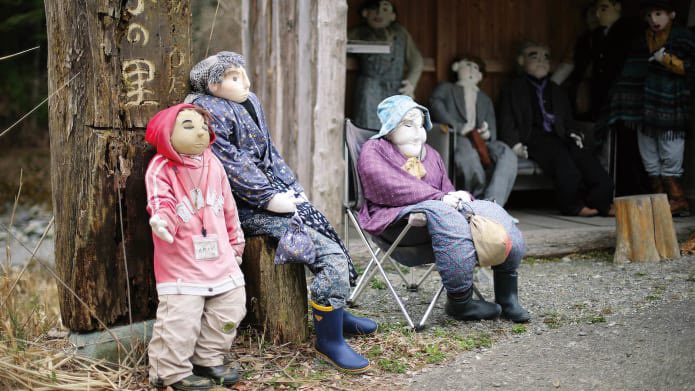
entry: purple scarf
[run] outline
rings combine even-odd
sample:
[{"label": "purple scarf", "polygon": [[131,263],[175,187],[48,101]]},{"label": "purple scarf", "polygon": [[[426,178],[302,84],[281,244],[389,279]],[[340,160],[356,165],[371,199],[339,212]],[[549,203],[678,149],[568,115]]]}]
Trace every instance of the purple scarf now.
[{"label": "purple scarf", "polygon": [[543,127],[546,132],[552,132],[553,128],[552,127],[555,122],[555,116],[547,112],[544,105],[543,93],[549,79],[545,78],[540,84],[528,77],[529,82],[535,87],[536,91],[536,95],[538,102],[539,107],[543,118]]}]

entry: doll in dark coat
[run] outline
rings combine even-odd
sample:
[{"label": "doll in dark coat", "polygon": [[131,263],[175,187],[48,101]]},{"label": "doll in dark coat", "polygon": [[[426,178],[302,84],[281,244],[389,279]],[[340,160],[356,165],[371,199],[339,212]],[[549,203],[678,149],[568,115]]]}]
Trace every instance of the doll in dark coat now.
[{"label": "doll in dark coat", "polygon": [[503,90],[499,110],[499,138],[507,143],[518,156],[534,160],[553,181],[557,203],[562,214],[589,217],[597,215],[612,215],[612,184],[610,178],[597,159],[588,151],[583,148],[583,135],[575,130],[569,101],[563,89],[548,79],[549,67],[549,49],[544,45],[532,42],[527,42],[522,46],[517,61],[524,73],[515,79]]}]

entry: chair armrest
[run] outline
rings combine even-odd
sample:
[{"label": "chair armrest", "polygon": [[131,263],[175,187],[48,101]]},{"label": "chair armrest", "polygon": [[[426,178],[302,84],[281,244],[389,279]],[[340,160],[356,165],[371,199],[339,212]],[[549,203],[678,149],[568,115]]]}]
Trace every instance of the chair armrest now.
[{"label": "chair armrest", "polygon": [[415,212],[417,213],[413,213],[409,214],[408,219],[408,223],[413,226],[416,227],[423,227],[427,225],[427,218],[425,213],[421,212]]}]

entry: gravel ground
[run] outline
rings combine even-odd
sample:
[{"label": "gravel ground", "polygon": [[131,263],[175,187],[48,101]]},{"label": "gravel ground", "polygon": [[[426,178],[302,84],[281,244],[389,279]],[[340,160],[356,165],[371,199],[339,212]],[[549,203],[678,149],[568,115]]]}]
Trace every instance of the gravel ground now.
[{"label": "gravel ground", "polygon": [[[654,263],[632,263],[620,265],[612,263],[612,254],[605,252],[571,256],[553,260],[526,259],[520,268],[520,301],[533,314],[526,331],[518,334],[509,331],[512,324],[506,321],[452,322],[443,311],[445,297],[440,298],[427,324],[458,331],[486,331],[495,336],[493,347],[466,352],[438,367],[430,367],[404,376],[412,389],[498,389],[519,390],[523,389],[678,390],[695,389],[695,315],[691,312],[695,301],[695,255]],[[370,288],[358,302],[374,304],[359,306],[381,322],[394,322],[403,320],[387,290]],[[428,299],[439,281],[437,273],[419,293],[406,293],[406,301],[416,316],[424,313]],[[494,298],[491,288],[481,275],[478,284],[486,298]]]},{"label": "gravel ground", "polygon": [[[525,258],[520,269],[520,301],[532,313],[532,319],[521,332],[513,332],[513,324],[505,321],[458,322],[451,319],[444,313],[445,296],[439,299],[428,321],[427,333],[435,329],[453,332],[481,332],[491,335],[494,342],[491,348],[482,348],[465,352],[438,365],[400,375],[392,374],[383,378],[384,389],[474,389],[536,390],[555,389],[578,390],[695,390],[695,311],[695,255],[654,263],[631,263],[620,265],[612,263],[612,253],[597,252],[548,260]],[[369,315],[381,323],[403,323],[404,319],[382,281],[370,284],[357,302],[361,313]],[[36,207],[19,210],[11,231],[32,249],[48,223],[50,212]],[[440,282],[435,271],[418,292],[406,292],[402,283],[395,284],[415,322],[419,320]],[[14,241],[10,240],[13,264],[23,264],[29,254]],[[476,284],[488,299],[494,298],[487,274],[479,272]],[[39,251],[39,257],[52,260],[52,231]],[[355,249],[353,253],[358,267],[365,267],[365,254]],[[5,231],[0,229],[0,243],[3,247],[8,243]],[[8,225],[9,214],[0,215],[0,223]],[[395,266],[388,266],[389,275],[396,281]],[[5,262],[5,251],[1,251],[0,262]]]}]

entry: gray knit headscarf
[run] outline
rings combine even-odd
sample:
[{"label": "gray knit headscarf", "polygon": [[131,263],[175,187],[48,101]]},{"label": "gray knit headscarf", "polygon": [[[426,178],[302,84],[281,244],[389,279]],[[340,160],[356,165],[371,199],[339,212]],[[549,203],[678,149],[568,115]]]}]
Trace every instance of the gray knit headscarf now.
[{"label": "gray knit headscarf", "polygon": [[189,75],[192,93],[187,96],[184,101],[189,104],[200,95],[210,94],[208,87],[209,83],[221,83],[224,77],[225,71],[232,67],[245,67],[245,58],[240,54],[229,51],[222,51],[203,60],[196,64],[191,70]]}]

